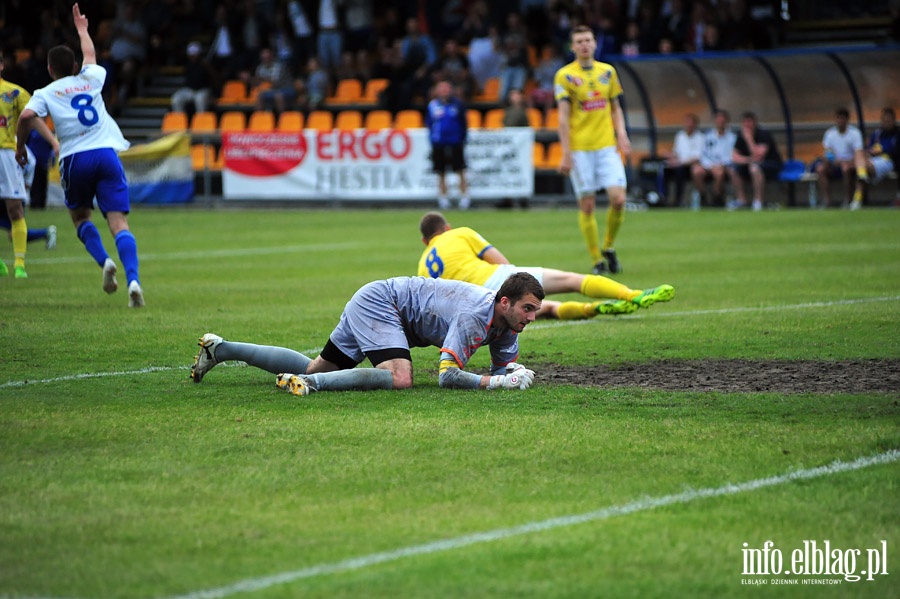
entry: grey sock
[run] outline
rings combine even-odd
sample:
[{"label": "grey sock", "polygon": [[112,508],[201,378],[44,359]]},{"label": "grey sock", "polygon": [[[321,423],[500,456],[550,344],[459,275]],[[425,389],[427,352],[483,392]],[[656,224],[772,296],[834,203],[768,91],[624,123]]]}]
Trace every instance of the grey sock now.
[{"label": "grey sock", "polygon": [[318,391],[331,390],[359,390],[392,389],[392,375],[389,370],[373,368],[356,368],[347,370],[313,374],[308,376],[312,381],[313,385]]},{"label": "grey sock", "polygon": [[305,374],[311,359],[303,354],[291,349],[273,346],[266,346],[247,343],[223,341],[216,349],[215,356],[218,363],[229,360],[241,360],[252,366],[262,369],[274,374],[284,373],[299,374]]}]

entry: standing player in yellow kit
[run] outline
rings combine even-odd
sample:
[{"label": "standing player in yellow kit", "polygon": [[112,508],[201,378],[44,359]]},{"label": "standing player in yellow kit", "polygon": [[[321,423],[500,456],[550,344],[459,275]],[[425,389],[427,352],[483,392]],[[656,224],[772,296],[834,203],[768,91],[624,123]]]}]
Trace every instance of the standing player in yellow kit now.
[{"label": "standing player in yellow kit", "polygon": [[[608,271],[614,274],[621,270],[614,247],[614,241],[624,218],[626,195],[626,174],[620,153],[630,155],[630,141],[626,131],[623,111],[619,99],[623,91],[616,72],[611,65],[594,60],[596,41],[592,30],[585,26],[576,26],[571,33],[571,46],[576,58],[573,62],[562,67],[555,75],[555,98],[558,104],[559,126],[558,130],[562,153],[559,171],[565,175],[569,175],[579,203],[579,226],[595,265],[592,272],[599,274]],[[595,215],[596,195],[599,189],[605,189],[609,198],[604,239],[601,248],[597,220]]]}]

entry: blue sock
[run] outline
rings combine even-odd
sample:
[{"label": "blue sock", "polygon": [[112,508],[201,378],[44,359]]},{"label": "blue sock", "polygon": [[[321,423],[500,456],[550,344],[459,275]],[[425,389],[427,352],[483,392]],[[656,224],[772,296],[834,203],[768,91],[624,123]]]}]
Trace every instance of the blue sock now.
[{"label": "blue sock", "polygon": [[90,221],[84,221],[78,228],[77,233],[78,237],[85,246],[88,252],[102,268],[106,260],[109,256],[105,249],[98,230],[94,224]]},{"label": "blue sock", "polygon": [[41,239],[45,239],[47,236],[47,228],[33,229],[29,228],[27,232],[27,242],[30,242]]},{"label": "blue sock", "polygon": [[140,282],[138,274],[138,265],[137,244],[134,236],[128,229],[116,234],[115,241],[119,257],[125,270],[128,282],[135,281]]}]

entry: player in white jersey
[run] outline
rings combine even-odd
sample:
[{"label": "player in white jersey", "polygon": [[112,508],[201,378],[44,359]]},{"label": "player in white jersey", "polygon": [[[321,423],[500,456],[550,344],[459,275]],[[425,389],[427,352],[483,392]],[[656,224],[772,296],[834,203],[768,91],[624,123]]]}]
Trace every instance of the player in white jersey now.
[{"label": "player in white jersey", "polygon": [[27,158],[24,144],[36,118],[50,116],[54,123],[60,146],[60,174],[66,203],[79,238],[103,271],[103,290],[110,294],[117,290],[117,266],[105,249],[98,230],[91,220],[94,197],[114,238],[118,254],[127,275],[130,307],[143,307],[144,297],[139,278],[137,244],[127,222],[130,205],[125,174],[117,152],[129,148],[117,124],[107,112],[101,93],[107,74],[105,69],[97,64],[95,47],[88,33],[88,21],[76,3],[73,7],[73,19],[79,36],[83,58],[82,68],[78,72],[74,53],[66,46],[56,46],[48,51],[48,70],[54,82],[35,92],[22,114],[17,131],[17,160],[24,165]]},{"label": "player in white jersey", "polygon": [[824,158],[817,162],[818,185],[823,207],[827,207],[831,202],[830,180],[839,178],[843,178],[845,195],[844,204],[849,205],[856,183],[857,161],[861,159],[864,145],[861,131],[855,126],[849,123],[849,111],[844,108],[839,108],[835,114],[835,125],[828,128],[823,137]]},{"label": "player in white jersey", "polygon": [[[737,137],[730,127],[730,115],[725,109],[717,109],[714,118],[715,126],[706,132],[704,145],[699,162],[692,166],[691,173],[696,192],[700,195],[700,204],[707,203],[711,205],[725,206],[725,186],[726,180],[736,181],[736,174],[732,167],[732,154]],[[706,181],[710,176],[713,180],[713,197],[710,202],[706,195]]]},{"label": "player in white jersey", "polygon": [[[195,357],[190,376],[197,384],[216,364],[229,360],[239,360],[277,375],[275,385],[296,395],[306,395],[314,391],[337,390],[405,389],[412,386],[413,376],[410,348],[433,346],[440,348],[439,386],[449,388],[474,389],[527,389],[531,384],[535,373],[514,362],[518,356],[518,334],[534,319],[544,297],[542,286],[531,274],[520,272],[509,277],[497,291],[459,281],[421,277],[400,277],[368,283],[355,293],[344,309],[339,322],[319,356],[313,359],[291,349],[227,341],[209,332],[200,338],[200,353]],[[489,346],[491,355],[491,375],[480,375],[463,370],[473,354],[482,346]],[[367,357],[375,368],[356,368]]]}]

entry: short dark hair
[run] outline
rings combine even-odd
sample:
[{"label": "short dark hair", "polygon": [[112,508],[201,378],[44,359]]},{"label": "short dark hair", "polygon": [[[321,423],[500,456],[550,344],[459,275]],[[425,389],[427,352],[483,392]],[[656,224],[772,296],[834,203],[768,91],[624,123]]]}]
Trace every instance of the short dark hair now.
[{"label": "short dark hair", "polygon": [[74,74],[76,63],[75,55],[70,47],[63,45],[59,45],[50,49],[47,56],[48,63],[55,79]]},{"label": "short dark hair", "polygon": [[845,108],[841,107],[841,108],[836,109],[835,114],[838,117],[849,118],[849,111]]},{"label": "short dark hair", "polygon": [[891,107],[886,107],[882,109],[882,114],[889,115],[893,118],[897,118],[894,109]]},{"label": "short dark hair", "polygon": [[744,111],[742,115],[742,119],[751,119],[755,122],[757,122],[757,117],[755,113],[751,111]]},{"label": "short dark hair", "polygon": [[421,234],[424,239],[429,239],[444,229],[449,224],[442,213],[436,211],[425,213],[420,222],[419,226]]},{"label": "short dark hair", "polygon": [[590,33],[593,35],[594,33],[592,29],[586,25],[578,25],[571,30],[570,37],[580,33]]},{"label": "short dark hair", "polygon": [[725,120],[730,120],[730,115],[728,111],[720,108],[715,111],[716,116],[717,115],[721,114],[722,115],[727,119]]},{"label": "short dark hair", "polygon": [[509,276],[503,283],[497,293],[495,299],[496,304],[504,297],[508,298],[510,302],[515,303],[521,300],[526,294],[530,293],[540,300],[544,299],[545,293],[539,281],[532,274],[525,272],[518,272]]}]

